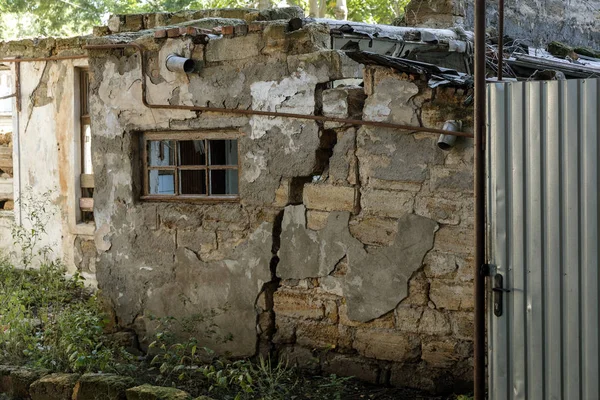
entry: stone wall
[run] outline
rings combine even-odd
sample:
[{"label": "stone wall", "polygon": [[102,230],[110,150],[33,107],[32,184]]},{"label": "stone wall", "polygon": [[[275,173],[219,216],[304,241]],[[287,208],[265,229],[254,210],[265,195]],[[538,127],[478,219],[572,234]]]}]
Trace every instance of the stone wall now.
[{"label": "stone wall", "polygon": [[[471,381],[471,301],[472,159],[471,142],[462,139],[450,153],[437,149],[435,135],[310,120],[145,107],[142,98],[142,78],[147,82],[147,99],[151,104],[191,105],[345,117],[441,128],[445,120],[460,119],[469,130],[472,110],[462,104],[467,94],[460,89],[431,88],[418,76],[403,75],[381,67],[362,68],[340,52],[331,50],[329,28],[314,22],[290,32],[287,20],[257,21],[251,9],[233,19],[211,17],[183,23],[187,26],[220,31],[206,44],[200,44],[189,34],[164,37],[164,28],[133,24],[134,18],[113,19],[118,35],[89,38],[91,45],[133,41],[144,46],[143,55],[132,49],[90,50],[92,146],[95,181],[94,204],[95,229],[93,241],[68,234],[68,200],[61,182],[73,176],[69,153],[73,137],[58,134],[72,130],[69,121],[73,62],[31,63],[23,70],[27,100],[21,118],[29,152],[37,139],[40,156],[22,176],[39,190],[51,187],[60,189],[55,200],[62,212],[51,234],[75,250],[61,253],[82,268],[95,269],[99,289],[114,311],[118,325],[135,329],[142,341],[156,326],[156,317],[192,318],[183,334],[193,334],[216,351],[246,357],[259,353],[283,356],[305,367],[369,380],[444,392]],[[150,201],[142,199],[142,136],[149,132],[177,133],[196,132],[239,135],[239,202]],[[191,75],[166,70],[165,60],[170,53],[192,58],[198,65]],[[350,78],[363,79],[363,86],[334,86],[335,81]],[[60,54],[60,45],[43,42],[55,54]],[[147,77],[141,75],[140,60],[146,64]],[[39,172],[42,160],[51,168]]]},{"label": "stone wall", "polygon": [[[525,41],[535,46],[542,47],[553,41],[558,41],[566,43],[572,46],[583,46],[600,47],[600,33],[598,29],[600,22],[600,0],[573,1],[553,0],[548,1],[530,0],[506,0],[505,5],[505,34],[513,38]],[[458,25],[463,25],[468,29],[473,29],[474,17],[474,0],[413,0],[407,5],[404,21],[408,26],[446,28]],[[487,2],[486,16],[488,27],[497,27],[497,2]]]},{"label": "stone wall", "polygon": [[[466,141],[448,154],[436,148],[435,136],[304,120],[171,110],[148,109],[142,105],[139,60],[136,53],[93,51],[91,55],[94,139],[96,243],[99,254],[97,269],[100,290],[112,300],[120,324],[134,327],[141,337],[155,326],[151,316],[187,317],[197,314],[207,315],[219,327],[216,338],[203,336],[209,347],[239,356],[275,352],[307,366],[378,382],[449,391],[457,383],[470,381],[471,327],[471,153]],[[330,49],[328,28],[313,23],[290,33],[286,21],[272,21],[202,45],[191,45],[190,38],[138,39],[147,48],[148,94],[152,103],[202,105],[369,119],[439,127],[448,119],[462,119],[468,127],[471,111],[461,105],[466,93],[453,89],[432,90],[418,77],[401,75],[384,68],[368,68],[363,87],[330,87],[339,78],[363,78],[362,69],[343,54]],[[207,204],[150,202],[141,200],[140,136],[147,131],[209,131],[217,129],[240,133],[240,202]],[[199,72],[188,75],[169,72],[162,61],[172,52],[203,61]],[[207,321],[203,317],[194,327],[196,335],[204,336]],[[234,340],[224,343],[218,339],[230,335]]]},{"label": "stone wall", "polygon": [[[448,154],[436,148],[436,138],[426,134],[408,134],[392,130],[368,127],[335,127],[337,139],[327,172],[317,183],[305,185],[302,205],[285,208],[277,273],[282,279],[279,289],[274,293],[275,334],[272,341],[289,357],[329,372],[350,374],[369,381],[443,391],[470,380],[472,345],[472,183],[472,142],[464,140]],[[471,109],[460,107],[466,95],[462,90],[442,88],[431,91],[424,82],[381,68],[368,68],[365,73],[366,100],[362,118],[425,126],[440,126],[446,119],[462,119],[467,127],[471,125]],[[335,89],[332,91],[352,93],[353,89]],[[323,99],[336,98],[325,90]]]}]

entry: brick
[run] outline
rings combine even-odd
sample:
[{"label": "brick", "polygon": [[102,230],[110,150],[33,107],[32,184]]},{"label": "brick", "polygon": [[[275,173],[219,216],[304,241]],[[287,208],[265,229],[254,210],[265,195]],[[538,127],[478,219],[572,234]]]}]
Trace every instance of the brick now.
[{"label": "brick", "polygon": [[420,339],[416,336],[398,332],[392,332],[369,330],[357,330],[353,347],[363,356],[382,360],[407,362],[417,360],[420,355]]},{"label": "brick", "polygon": [[347,186],[337,186],[325,184],[308,184],[304,186],[303,197],[303,202],[308,209],[313,209],[327,211],[346,211],[355,212],[357,203],[357,192],[356,188]]},{"label": "brick", "polygon": [[236,25],[234,28],[234,32],[235,36],[243,36],[247,34],[248,32],[248,25]]},{"label": "brick", "polygon": [[439,280],[433,280],[430,289],[430,298],[435,304],[436,308],[450,310],[472,310],[474,306],[473,299],[473,289],[472,285],[468,285],[456,284],[451,281]]},{"label": "brick", "polygon": [[408,213],[412,213],[414,208],[414,194],[409,192],[396,192],[380,190],[373,190],[367,189],[361,191],[361,207],[364,213],[388,217],[393,217],[398,218]]},{"label": "brick", "polygon": [[222,34],[225,35],[234,35],[235,31],[235,27],[233,26],[223,26],[221,30]]},{"label": "brick", "polygon": [[155,39],[167,38],[167,30],[158,30],[154,32],[154,35]]},{"label": "brick", "polygon": [[172,28],[167,30],[167,37],[171,38],[178,37],[181,35],[180,29],[178,28]]}]

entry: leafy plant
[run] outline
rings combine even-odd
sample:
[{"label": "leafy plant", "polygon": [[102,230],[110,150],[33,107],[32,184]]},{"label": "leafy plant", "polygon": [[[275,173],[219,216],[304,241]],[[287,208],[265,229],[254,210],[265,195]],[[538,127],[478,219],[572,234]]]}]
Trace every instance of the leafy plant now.
[{"label": "leafy plant", "polygon": [[40,245],[43,239],[46,235],[46,228],[50,220],[57,210],[52,202],[52,191],[47,191],[40,194],[34,193],[31,187],[27,187],[26,189],[16,201],[20,208],[21,212],[25,216],[20,224],[14,223],[11,228],[11,232],[13,243],[20,251],[18,255],[23,268],[29,268],[36,257],[40,259],[41,263],[45,263],[50,262],[48,258],[53,248],[49,245]]},{"label": "leafy plant", "polygon": [[320,384],[320,387],[327,390],[332,393],[334,400],[341,400],[343,393],[344,389],[348,383],[353,377],[340,377],[335,374],[332,374],[328,377],[326,377],[324,382]]}]

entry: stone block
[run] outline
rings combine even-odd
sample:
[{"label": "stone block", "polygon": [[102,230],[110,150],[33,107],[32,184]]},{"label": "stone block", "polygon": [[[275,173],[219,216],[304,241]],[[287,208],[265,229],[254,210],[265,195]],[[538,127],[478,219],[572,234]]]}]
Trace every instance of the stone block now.
[{"label": "stone block", "polygon": [[460,223],[461,217],[461,203],[454,200],[442,198],[438,196],[426,197],[417,196],[415,203],[415,213],[437,221],[438,223],[450,225],[456,225]]},{"label": "stone block", "polygon": [[[358,64],[348,58],[343,52],[329,49],[320,49],[319,51],[311,52],[301,52],[301,54],[296,54],[288,56],[287,61],[290,72],[303,72],[316,77],[319,83],[348,78],[362,78]],[[291,49],[290,52],[294,52],[293,48],[297,47],[298,43],[290,44]],[[290,37],[297,36],[300,31],[296,31],[289,34]]]},{"label": "stone block", "polygon": [[396,329],[403,332],[416,333],[419,331],[419,324],[424,311],[424,307],[415,307],[404,305],[399,305],[396,309],[394,314],[395,318],[395,325]]},{"label": "stone block", "polygon": [[16,399],[26,399],[30,398],[30,394],[29,390],[32,383],[49,372],[46,370],[36,370],[24,368],[13,369],[10,373],[11,381],[11,388],[10,392],[12,397]]},{"label": "stone block", "polygon": [[462,312],[449,312],[450,324],[451,324],[453,337],[458,339],[471,340],[473,339],[474,325],[474,316],[472,312]]},{"label": "stone block", "polygon": [[381,372],[380,368],[376,363],[370,362],[358,357],[330,353],[322,365],[323,372],[327,374],[333,374],[340,376],[353,377],[362,381],[377,384],[379,380],[380,372]]},{"label": "stone block", "polygon": [[295,343],[296,339],[295,332],[296,319],[288,318],[276,315],[276,331],[273,337],[273,343],[280,344],[291,344]]},{"label": "stone block", "polygon": [[429,295],[430,285],[428,281],[421,271],[417,276],[411,279],[408,284],[408,296],[402,301],[402,305],[424,306],[428,304],[429,300]]},{"label": "stone block", "polygon": [[307,228],[313,230],[320,230],[324,228],[327,224],[327,220],[329,216],[329,212],[320,211],[312,210],[308,210],[307,213]]},{"label": "stone block", "polygon": [[396,219],[378,218],[372,217],[368,217],[358,220],[351,221],[349,228],[352,235],[365,244],[384,246],[389,246],[393,243],[398,230],[398,223]]},{"label": "stone block", "polygon": [[461,358],[456,349],[457,342],[453,339],[445,339],[443,340],[433,340],[429,341],[427,340],[423,342],[421,358],[431,366],[439,368],[447,368],[451,367]]},{"label": "stone block", "polygon": [[0,365],[0,393],[10,393],[12,386],[11,372],[17,369],[17,367],[5,365]]},{"label": "stone block", "polygon": [[72,400],[126,400],[126,389],[133,387],[136,384],[132,378],[120,376],[113,374],[92,373],[88,374],[84,374],[77,383],[74,388]]},{"label": "stone block", "polygon": [[394,328],[394,318],[392,313],[388,313],[378,318],[371,320],[367,322],[362,322],[353,320],[348,317],[348,308],[346,304],[342,303],[339,308],[340,317],[339,321],[341,325],[345,326],[354,327],[361,327],[364,329],[370,329],[389,330]]},{"label": "stone block", "polygon": [[43,377],[31,384],[30,389],[31,400],[71,400],[73,395],[73,390],[80,376],[79,374],[54,373]]},{"label": "stone block", "polygon": [[451,333],[451,326],[447,315],[440,311],[428,308],[425,308],[419,323],[419,332],[431,335],[436,335],[443,336],[447,335]]},{"label": "stone block", "polygon": [[429,278],[441,278],[450,279],[454,277],[458,269],[458,265],[457,256],[451,253],[447,253],[436,251],[431,251],[424,257],[424,263],[425,267],[424,269],[425,275]]},{"label": "stone block", "polygon": [[351,183],[351,181],[356,181],[356,171],[355,148],[356,132],[354,128],[351,128],[337,133],[337,142],[333,149],[333,153],[329,159],[329,176],[333,181],[343,183]]},{"label": "stone block", "polygon": [[296,329],[296,344],[312,349],[332,349],[338,347],[338,343],[340,339],[340,332],[337,325],[305,320],[299,320]]},{"label": "stone block", "polygon": [[373,189],[381,189],[391,191],[404,191],[417,193],[422,190],[423,184],[422,182],[389,180],[380,179],[369,177],[367,184],[367,186]]},{"label": "stone block", "polygon": [[463,255],[470,255],[474,254],[474,240],[472,230],[467,229],[459,226],[452,226],[444,225],[436,232],[435,239],[434,249],[441,252]]},{"label": "stone block", "polygon": [[296,291],[289,291],[279,290],[274,293],[273,299],[274,303],[274,311],[277,316],[284,316],[290,318],[305,319],[322,320],[325,316],[325,307],[323,302],[315,298],[311,293]]},{"label": "stone block", "polygon": [[126,394],[127,400],[190,400],[193,398],[186,392],[176,388],[168,387],[153,386],[148,384],[143,385],[127,389]]},{"label": "stone block", "polygon": [[440,280],[433,280],[430,289],[430,298],[438,309],[453,310],[472,310],[474,306],[473,297],[473,289],[472,285],[456,284],[452,281]]},{"label": "stone block", "polygon": [[356,188],[348,186],[338,186],[326,184],[305,184],[303,194],[303,202],[308,209],[312,209],[326,211],[348,211],[352,212],[356,211],[357,199],[357,192]]},{"label": "stone block", "polygon": [[438,383],[440,380],[440,372],[428,367],[422,363],[417,364],[411,363],[405,364],[396,364],[392,366],[390,376],[390,384],[396,387],[417,389],[429,392],[436,392],[438,388]]},{"label": "stone block", "polygon": [[398,218],[406,214],[412,213],[414,208],[414,194],[410,192],[397,192],[380,190],[366,189],[361,190],[361,208],[364,213],[386,217],[393,217]]},{"label": "stone block", "polygon": [[142,29],[143,29],[143,15],[139,14],[127,14],[125,17],[125,21],[124,30],[130,32],[136,32]]},{"label": "stone block", "polygon": [[353,346],[361,356],[383,360],[403,362],[407,362],[419,359],[421,342],[417,336],[403,333],[371,330],[357,330]]},{"label": "stone block", "polygon": [[323,115],[330,117],[340,118],[361,119],[362,117],[362,110],[366,96],[363,88],[356,86],[349,86],[347,87],[340,87],[324,90],[322,97]]},{"label": "stone block", "polygon": [[258,56],[259,54],[261,39],[260,35],[247,35],[233,38],[225,38],[216,40],[212,40],[206,45],[205,58],[206,62],[218,62],[233,61]]},{"label": "stone block", "polygon": [[473,192],[473,170],[467,166],[432,166],[430,171],[431,177],[431,191],[449,191],[471,193]]}]

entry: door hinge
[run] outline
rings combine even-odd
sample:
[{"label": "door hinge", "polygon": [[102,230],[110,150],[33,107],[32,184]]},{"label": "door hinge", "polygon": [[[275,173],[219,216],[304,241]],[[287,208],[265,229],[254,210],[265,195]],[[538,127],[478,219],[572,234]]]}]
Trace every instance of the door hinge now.
[{"label": "door hinge", "polygon": [[503,287],[503,276],[500,274],[496,274],[493,278],[493,285],[492,289],[493,293],[493,303],[494,315],[498,317],[503,316],[503,294],[511,291]]}]

